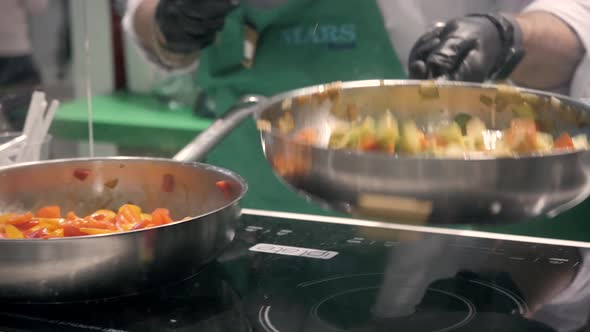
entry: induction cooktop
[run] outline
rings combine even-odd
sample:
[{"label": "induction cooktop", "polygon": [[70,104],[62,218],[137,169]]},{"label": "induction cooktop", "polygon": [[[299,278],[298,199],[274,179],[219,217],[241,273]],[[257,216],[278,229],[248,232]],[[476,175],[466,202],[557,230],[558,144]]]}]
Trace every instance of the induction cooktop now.
[{"label": "induction cooktop", "polygon": [[586,331],[590,312],[590,271],[587,260],[590,244],[585,243],[383,223],[371,221],[302,215],[268,211],[245,210],[235,240],[219,258],[188,279],[134,296],[95,302],[49,305],[0,303],[0,331],[250,331],[273,332],[323,331]]}]

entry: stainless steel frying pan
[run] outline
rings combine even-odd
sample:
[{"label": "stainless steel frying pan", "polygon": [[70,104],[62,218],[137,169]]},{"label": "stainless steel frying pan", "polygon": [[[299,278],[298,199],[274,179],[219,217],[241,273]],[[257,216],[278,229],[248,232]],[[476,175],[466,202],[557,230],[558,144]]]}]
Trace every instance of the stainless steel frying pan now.
[{"label": "stainless steel frying pan", "polygon": [[[117,209],[120,205],[130,202],[138,205],[148,212],[159,207],[169,208],[174,220],[192,217],[188,220],[148,229],[105,235],[51,239],[47,240],[0,239],[0,301],[33,302],[63,302],[105,298],[131,294],[177,281],[195,274],[204,264],[213,259],[232,241],[240,210],[238,204],[247,189],[245,183],[238,175],[223,169],[203,164],[178,162],[162,159],[116,157],[101,159],[75,159],[23,164],[0,169],[0,213],[34,209],[44,205],[60,205],[62,210],[72,210],[81,216],[103,208]],[[216,185],[216,181],[228,181],[230,191],[222,192]],[[80,174],[88,175],[83,180]]]},{"label": "stainless steel frying pan", "polygon": [[[513,107],[525,101],[533,106],[537,122],[550,132],[590,133],[590,108],[587,104],[559,95],[501,85],[424,81],[371,80],[320,85],[287,92],[268,99],[252,97],[244,99],[245,105],[230,112],[217,121],[175,157],[183,159],[200,159],[239,123],[253,114],[258,122],[263,150],[275,173],[298,192],[325,206],[362,217],[375,217],[402,222],[438,224],[455,223],[509,223],[543,215],[553,216],[583,201],[590,193],[590,151],[556,153],[551,155],[477,159],[398,156],[331,149],[327,147],[331,131],[338,123],[356,120],[370,114],[375,115],[390,109],[398,119],[415,119],[423,128],[463,113],[479,116],[489,128],[504,129],[515,115]],[[296,131],[310,126],[320,132],[319,142],[313,146],[297,143],[291,138]]]}]

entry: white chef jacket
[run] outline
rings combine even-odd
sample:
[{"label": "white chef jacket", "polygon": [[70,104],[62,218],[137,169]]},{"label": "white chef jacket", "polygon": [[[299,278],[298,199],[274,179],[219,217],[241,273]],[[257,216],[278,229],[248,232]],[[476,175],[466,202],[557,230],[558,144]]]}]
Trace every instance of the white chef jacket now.
[{"label": "white chef jacket", "polygon": [[[586,50],[590,50],[590,0],[430,0],[377,0],[383,16],[386,28],[388,32],[392,43],[402,63],[406,67],[410,51],[416,40],[429,28],[436,22],[444,21],[471,13],[505,12],[512,13],[535,11],[544,11],[552,13],[568,24],[577,34]],[[570,86],[563,87],[560,91],[568,93],[574,97],[583,97],[590,98],[590,57],[588,51],[578,67]],[[128,0],[128,7],[122,24],[132,38],[136,40],[131,18],[141,0]],[[273,3],[282,3],[286,0],[242,0],[254,5],[267,6]]]}]

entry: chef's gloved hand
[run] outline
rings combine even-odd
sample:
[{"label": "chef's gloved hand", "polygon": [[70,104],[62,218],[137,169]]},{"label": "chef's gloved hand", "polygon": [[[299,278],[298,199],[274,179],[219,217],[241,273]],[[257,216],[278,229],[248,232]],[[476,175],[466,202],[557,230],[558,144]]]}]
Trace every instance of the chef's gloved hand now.
[{"label": "chef's gloved hand", "polygon": [[499,80],[506,79],[515,68],[524,54],[522,46],[522,33],[517,22],[507,16],[486,14],[482,15],[476,14],[452,20],[436,27],[420,37],[413,47],[409,59],[409,69],[410,77],[414,79],[447,78],[446,79],[477,82],[482,82],[486,80]]},{"label": "chef's gloved hand", "polygon": [[177,53],[190,53],[205,48],[213,42],[216,32],[222,29],[225,17],[235,6],[231,0],[160,0],[156,10],[155,19],[157,26],[160,32],[166,40],[164,47],[168,50]]}]

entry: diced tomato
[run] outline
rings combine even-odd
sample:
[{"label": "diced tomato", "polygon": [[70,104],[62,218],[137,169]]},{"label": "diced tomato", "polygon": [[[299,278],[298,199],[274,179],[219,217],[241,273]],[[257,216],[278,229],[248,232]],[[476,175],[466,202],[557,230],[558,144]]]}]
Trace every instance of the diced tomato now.
[{"label": "diced tomato", "polygon": [[167,224],[173,222],[169,215],[169,209],[159,208],[152,212],[152,219],[150,224],[157,225],[162,225]]},{"label": "diced tomato", "polygon": [[7,223],[13,225],[18,225],[23,224],[29,221],[33,218],[32,212],[28,212],[24,214],[17,214],[13,215],[8,219]]},{"label": "diced tomato", "polygon": [[227,181],[223,181],[218,181],[215,183],[216,187],[220,189],[226,198],[231,198],[231,184]]},{"label": "diced tomato", "polygon": [[294,140],[299,143],[311,145],[315,144],[317,141],[317,135],[318,137],[317,130],[314,128],[304,128],[297,132],[294,137]]},{"label": "diced tomato", "polygon": [[74,170],[73,175],[76,178],[81,181],[84,181],[91,173],[91,171],[92,170],[79,168],[79,169]]},{"label": "diced tomato", "polygon": [[45,218],[60,218],[61,216],[61,211],[59,206],[46,206],[40,209],[39,209],[35,215],[36,217]]},{"label": "diced tomato", "polygon": [[66,217],[66,220],[70,220],[69,221],[73,220],[80,219],[74,212],[70,211],[70,213],[69,211]]},{"label": "diced tomato", "polygon": [[564,133],[558,137],[555,141],[554,144],[554,148],[559,149],[572,149],[574,148],[574,144],[572,138],[566,133]]},{"label": "diced tomato", "polygon": [[162,187],[162,191],[167,192],[173,192],[175,187],[175,180],[173,175],[169,174],[165,174],[163,177]]},{"label": "diced tomato", "polygon": [[518,118],[511,121],[511,126],[506,133],[506,140],[509,146],[513,149],[517,151],[523,152],[527,152],[534,151],[537,145],[537,131],[535,121],[531,119]]},{"label": "diced tomato", "polygon": [[369,137],[365,137],[360,141],[359,146],[360,150],[365,151],[373,151],[378,150],[379,145],[377,140],[372,136],[367,136]]}]

